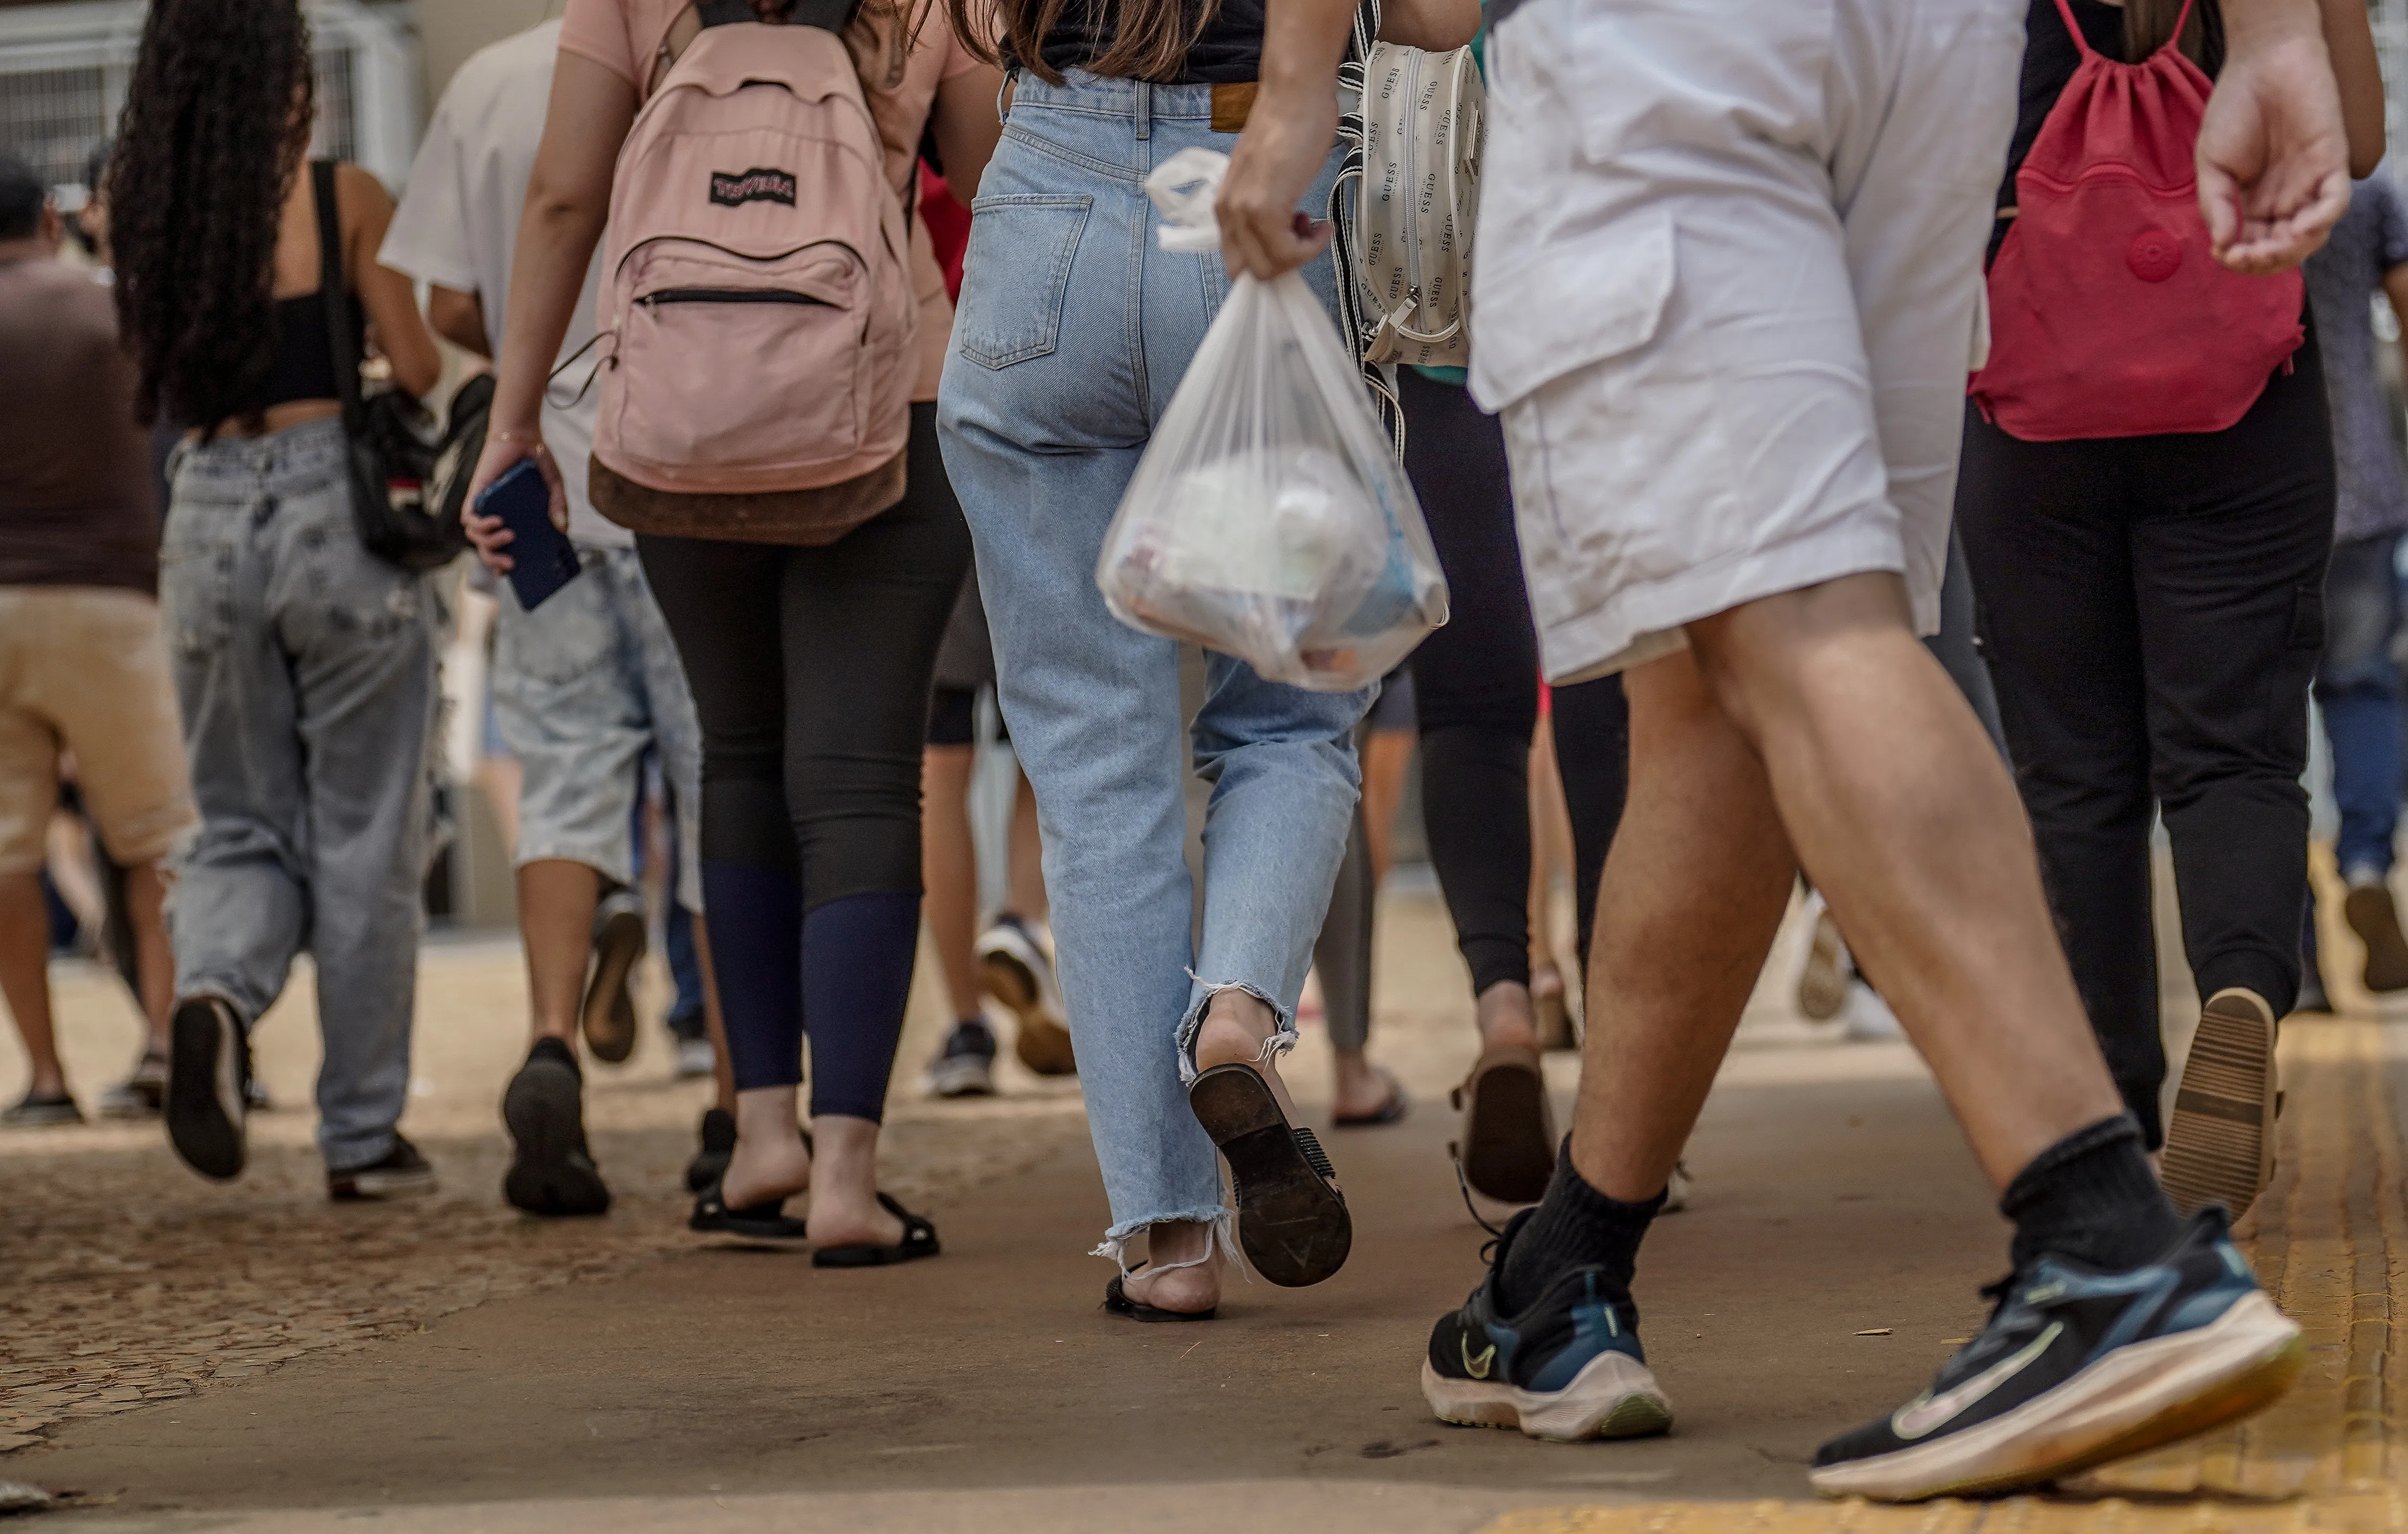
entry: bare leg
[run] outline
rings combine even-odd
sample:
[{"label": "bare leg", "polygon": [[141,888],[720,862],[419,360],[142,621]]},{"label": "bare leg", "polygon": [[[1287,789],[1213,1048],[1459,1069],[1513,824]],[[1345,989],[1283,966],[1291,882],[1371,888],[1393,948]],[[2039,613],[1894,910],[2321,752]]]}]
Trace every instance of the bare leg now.
[{"label": "bare leg", "polygon": [[1618,1199],[1645,1200],[1664,1186],[1779,922],[1793,844],[1938,1077],[1985,1171],[2001,1190],[2035,1154],[2075,1130],[2122,1111],[2071,981],[2042,895],[2030,835],[2010,779],[1961,695],[1913,634],[1899,579],[1869,573],[1751,604],[1689,628],[1694,651],[1630,672],[1633,737],[1631,805],[1608,862],[1596,945],[1596,968],[1615,977],[1612,995],[1599,993],[1574,1139],[1574,1163],[1591,1185]]},{"label": "bare leg", "polygon": [[126,899],[136,949],[140,997],[149,1030],[149,1051],[164,1055],[169,1047],[169,1026],[174,1006],[174,963],[163,915],[166,883],[157,865],[148,864],[126,869]]},{"label": "bare leg", "polygon": [[484,792],[499,830],[501,844],[506,850],[518,846],[520,794],[523,771],[516,758],[508,756],[488,756],[480,759],[474,770],[475,781]]},{"label": "bare leg", "polygon": [[796,1084],[746,1090],[737,1094],[734,1113],[738,1125],[738,1141],[721,1185],[728,1208],[738,1209],[799,1194],[812,1185],[812,1157],[803,1143],[797,1119],[799,1089]]},{"label": "bare leg", "polygon": [[30,1089],[36,1095],[53,1096],[64,1090],[64,1073],[56,1049],[47,970],[50,923],[37,871],[0,875],[0,997],[6,1000],[29,1057],[31,1068]]},{"label": "bare leg", "polygon": [[1025,775],[1018,781],[1009,833],[1009,859],[1006,910],[1028,922],[1044,920],[1049,907],[1042,868],[1041,839],[1034,790]]},{"label": "bare leg", "polygon": [[973,746],[929,746],[924,751],[923,875],[925,891],[922,911],[934,941],[954,1021],[981,1016],[981,986],[974,951],[978,913],[978,868],[967,798],[975,755]]},{"label": "bare leg", "polygon": [[592,953],[592,939],[601,878],[589,865],[566,859],[542,859],[521,866],[517,877],[520,919],[529,977],[532,1039],[553,1038],[577,1050],[579,1014]]},{"label": "bare leg", "polygon": [[1371,867],[1371,888],[1375,898],[1391,866],[1394,828],[1403,796],[1416,737],[1413,732],[1399,729],[1369,732],[1363,749],[1362,804]]}]

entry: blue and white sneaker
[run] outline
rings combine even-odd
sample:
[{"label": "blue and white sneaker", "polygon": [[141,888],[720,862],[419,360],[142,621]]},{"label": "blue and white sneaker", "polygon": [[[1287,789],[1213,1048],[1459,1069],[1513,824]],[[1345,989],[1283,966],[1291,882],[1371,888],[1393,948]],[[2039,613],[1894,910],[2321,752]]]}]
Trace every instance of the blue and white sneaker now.
[{"label": "blue and white sneaker", "polygon": [[2245,1259],[2228,1238],[2229,1218],[2219,1205],[2194,1215],[2184,1236],[2157,1262],[2124,1272],[2098,1272],[2060,1257],[2046,1257],[1984,1292],[1999,1302],[1986,1329],[1946,1364],[1927,1390],[1894,1412],[1822,1446],[1809,1478],[1824,1495],[1899,1500],[2023,1490],[2199,1434],[2263,1409],[2286,1392],[2305,1364],[2300,1331],[2258,1287]]},{"label": "blue and white sneaker", "polygon": [[1511,1220],[1495,1244],[1491,1269],[1462,1308],[1438,1321],[1420,1375],[1424,1397],[1438,1418],[1455,1425],[1515,1428],[1534,1438],[1561,1441],[1644,1437],[1668,1431],[1671,1411],[1647,1365],[1635,1327],[1635,1308],[1602,1294],[1602,1269],[1591,1266],[1564,1272],[1526,1309],[1508,1319],[1497,1313],[1495,1276],[1507,1248],[1531,1212],[1526,1210]]}]

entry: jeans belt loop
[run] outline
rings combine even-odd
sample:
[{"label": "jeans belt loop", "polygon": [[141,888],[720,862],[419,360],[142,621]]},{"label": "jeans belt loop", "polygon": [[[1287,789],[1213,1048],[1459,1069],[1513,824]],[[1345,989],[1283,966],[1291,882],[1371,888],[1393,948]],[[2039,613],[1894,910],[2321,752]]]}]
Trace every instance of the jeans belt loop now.
[{"label": "jeans belt loop", "polygon": [[1136,137],[1141,141],[1150,139],[1151,136],[1153,84],[1147,80],[1135,81],[1135,104]]}]

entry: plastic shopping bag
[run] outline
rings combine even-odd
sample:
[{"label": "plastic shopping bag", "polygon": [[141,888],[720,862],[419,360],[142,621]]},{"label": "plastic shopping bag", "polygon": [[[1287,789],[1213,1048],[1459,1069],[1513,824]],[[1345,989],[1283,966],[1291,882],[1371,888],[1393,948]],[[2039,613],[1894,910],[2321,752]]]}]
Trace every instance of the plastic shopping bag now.
[{"label": "plastic shopping bag", "polygon": [[[1154,435],[1105,538],[1096,579],[1113,614],[1134,627],[1239,656],[1266,678],[1325,693],[1358,690],[1382,677],[1448,617],[1448,593],[1418,505],[1333,323],[1299,275],[1291,273],[1268,283],[1239,276]],[[1227,157],[1193,148],[1168,160],[1145,183],[1165,216],[1160,240],[1166,250],[1217,251],[1212,206]]]}]

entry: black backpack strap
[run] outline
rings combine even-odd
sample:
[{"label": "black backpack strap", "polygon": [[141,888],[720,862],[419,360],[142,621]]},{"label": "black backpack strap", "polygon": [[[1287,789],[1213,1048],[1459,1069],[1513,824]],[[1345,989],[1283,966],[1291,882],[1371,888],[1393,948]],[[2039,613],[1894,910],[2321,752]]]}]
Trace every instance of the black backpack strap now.
[{"label": "black backpack strap", "polygon": [[361,344],[345,284],[343,248],[337,187],[337,165],[332,159],[311,161],[312,182],[321,251],[320,295],[337,394],[347,427],[356,440],[365,429],[365,413],[360,386]]}]

